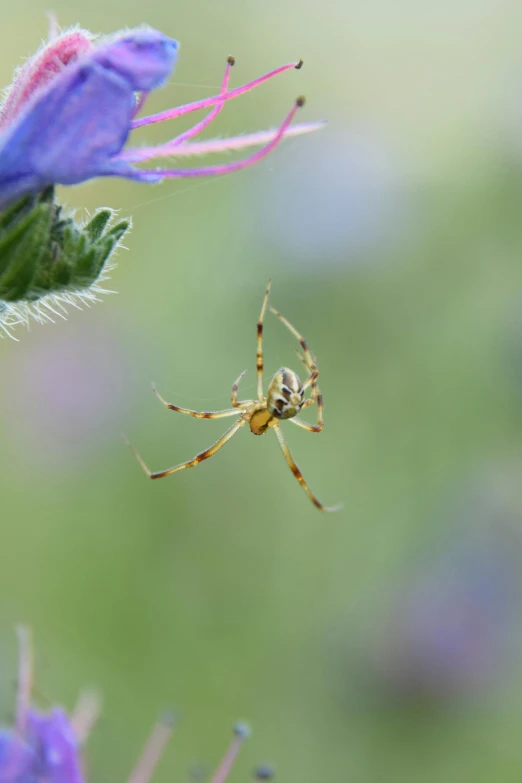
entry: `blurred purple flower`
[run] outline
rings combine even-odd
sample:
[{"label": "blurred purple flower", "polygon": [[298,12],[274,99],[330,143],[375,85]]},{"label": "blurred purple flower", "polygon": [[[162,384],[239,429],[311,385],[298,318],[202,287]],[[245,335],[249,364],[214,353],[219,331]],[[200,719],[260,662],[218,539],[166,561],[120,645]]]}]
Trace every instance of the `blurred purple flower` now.
[{"label": "blurred purple flower", "polygon": [[[36,710],[30,703],[32,679],[32,661],[30,635],[27,628],[21,627],[18,631],[20,650],[16,721],[15,728],[0,731],[0,783],[84,783],[82,746],[89,735],[99,714],[100,702],[94,694],[86,694],[70,716],[62,708],[54,708],[46,713]],[[126,783],[149,783],[173,731],[173,720],[171,715],[166,715],[153,729]],[[243,742],[250,734],[246,724],[238,723],[234,728],[232,740],[211,779],[211,783],[225,783],[233,767]],[[265,780],[273,777],[272,769],[261,765],[254,773],[254,780]]]},{"label": "blurred purple flower", "polygon": [[0,735],[0,783],[37,783],[44,780],[48,783],[82,783],[83,779],[81,771],[80,744],[72,723],[65,712],[60,708],[55,708],[46,713],[40,712],[31,706],[30,699],[32,668],[29,631],[19,627],[20,656],[16,721],[15,729],[9,731],[3,731]]},{"label": "blurred purple flower", "polygon": [[[178,43],[157,30],[144,27],[120,33],[93,47],[90,34],[78,30],[68,31],[54,38],[19,71],[0,112],[0,210],[25,194],[36,193],[53,184],[73,185],[95,177],[116,176],[151,183],[167,178],[198,177],[229,173],[253,164],[269,153],[284,136],[308,132],[320,127],[320,122],[289,127],[303,99],[298,99],[278,130],[219,140],[186,144],[216,118],[227,101],[245,93],[279,73],[302,66],[300,61],[287,64],[239,88],[228,90],[228,84],[233,58],[228,58],[220,93],[215,96],[140,119],[135,119],[149,92],[161,86],[172,72],[178,55]],[[122,150],[130,133],[135,128],[178,117],[203,108],[211,108],[210,114],[191,128],[163,145]],[[200,168],[141,170],[131,164],[167,156],[184,156],[239,149],[250,145],[265,145],[244,160]]]},{"label": "blurred purple flower", "polygon": [[99,454],[123,424],[130,404],[126,385],[134,370],[129,346],[122,336],[113,333],[110,337],[106,322],[87,325],[83,322],[72,323],[68,330],[35,342],[33,349],[18,357],[13,353],[6,357],[4,368],[6,380],[0,393],[0,398],[10,411],[9,424],[9,437],[12,449],[18,452],[26,468],[52,472],[78,470],[78,459],[82,462],[93,452]]},{"label": "blurred purple flower", "polygon": [[522,541],[520,537],[520,515],[503,497],[481,490],[471,502],[467,499],[463,513],[466,522],[458,534],[452,531],[450,540],[426,561],[419,563],[414,574],[396,592],[379,626],[373,659],[380,674],[396,694],[436,699],[451,697],[478,691],[498,680],[508,669],[508,664],[520,651],[520,635],[518,630],[521,608],[521,589]]},{"label": "blurred purple flower", "polygon": [[[291,148],[275,172],[265,169],[253,195],[255,206],[248,204],[245,209],[258,215],[256,222],[260,243],[283,254],[289,262],[323,271],[326,264],[351,264],[362,254],[375,249],[397,236],[403,223],[405,206],[399,183],[400,174],[390,151],[368,128],[339,131],[332,124],[322,137],[308,139],[305,150],[307,165],[303,168],[302,159]],[[267,199],[268,188],[274,195]]]}]

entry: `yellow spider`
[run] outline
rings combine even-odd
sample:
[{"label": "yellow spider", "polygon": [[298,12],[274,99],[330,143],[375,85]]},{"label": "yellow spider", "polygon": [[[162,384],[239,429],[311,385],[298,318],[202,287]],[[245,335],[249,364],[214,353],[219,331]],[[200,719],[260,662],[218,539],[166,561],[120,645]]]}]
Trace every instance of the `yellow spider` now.
[{"label": "yellow spider", "polygon": [[[324,426],[323,415],[323,400],[317,384],[319,370],[304,338],[276,309],[269,308],[300,342],[303,354],[297,352],[308,374],[307,380],[303,384],[295,372],[285,367],[278,369],[269,385],[266,398],[263,393],[263,323],[268,301],[271,283],[269,282],[264,297],[260,315],[257,325],[257,374],[258,400],[237,401],[238,386],[246,370],[233,383],[231,401],[233,408],[215,412],[199,412],[179,407],[163,399],[153,384],[153,390],[160,401],[167,408],[196,418],[215,419],[240,415],[237,420],[216,443],[190,460],[163,471],[151,472],[140,455],[131,444],[127,444],[134,453],[144,472],[150,479],[158,479],[197,465],[212,456],[228,442],[239,429],[248,423],[253,434],[262,435],[270,429],[275,431],[285,458],[292,472],[311,500],[318,509],[331,512],[339,510],[341,506],[325,507],[310,490],[291,454],[279,425],[280,421],[287,419],[309,432],[321,432]],[[297,418],[297,413],[317,403],[318,420],[315,426]],[[311,396],[305,400],[304,395],[307,388],[311,389]]]}]

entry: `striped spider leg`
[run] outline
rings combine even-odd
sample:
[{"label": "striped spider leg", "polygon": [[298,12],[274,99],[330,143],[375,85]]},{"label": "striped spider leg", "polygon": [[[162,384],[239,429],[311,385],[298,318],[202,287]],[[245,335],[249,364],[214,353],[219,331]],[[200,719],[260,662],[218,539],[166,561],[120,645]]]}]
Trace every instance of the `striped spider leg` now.
[{"label": "striped spider leg", "polygon": [[[216,454],[244,425],[248,424],[253,435],[262,435],[270,429],[274,429],[284,456],[293,474],[312,502],[318,509],[331,512],[339,510],[341,506],[327,507],[313,494],[291,454],[280,427],[280,422],[288,419],[298,426],[310,432],[321,432],[324,426],[322,396],[317,383],[319,372],[316,360],[302,335],[275,308],[269,308],[299,342],[302,350],[298,355],[307,373],[307,378],[303,384],[295,372],[286,367],[280,368],[272,378],[265,397],[263,390],[263,371],[264,365],[263,338],[264,318],[266,313],[271,285],[270,281],[266,289],[257,326],[257,348],[256,359],[257,381],[257,400],[238,401],[238,386],[246,371],[237,378],[232,387],[231,403],[233,408],[218,411],[200,412],[180,407],[166,401],[153,386],[153,390],[160,401],[167,409],[202,419],[214,419],[237,416],[236,421],[212,446],[199,453],[192,459],[165,470],[154,472],[150,471],[143,459],[131,444],[127,443],[135,455],[145,474],[152,479],[161,478],[194,466]],[[296,416],[300,410],[309,407],[317,403],[317,424],[311,425]],[[310,388],[310,397],[305,400],[305,391]]]},{"label": "striped spider leg", "polygon": [[[287,419],[298,426],[310,432],[321,432],[324,427],[322,395],[317,384],[319,372],[315,358],[312,354],[305,339],[285,317],[270,305],[270,311],[280,320],[299,342],[303,353],[296,351],[308,374],[306,381],[302,383],[296,373],[287,368],[282,368],[276,373],[269,386],[266,399],[268,409],[273,411],[275,419]],[[277,420],[273,426],[284,456],[293,474],[314,505],[321,510],[332,512],[340,510],[342,506],[327,507],[312,493],[299,468],[293,458]],[[316,425],[311,425],[296,416],[299,411],[310,406],[317,402],[318,421]],[[262,312],[263,316],[270,289],[270,282],[266,291]],[[304,393],[309,386],[311,390],[311,397],[304,400]],[[260,331],[258,322],[258,336]]]},{"label": "striped spider leg", "polygon": [[193,459],[163,471],[151,472],[141,456],[133,446],[127,440],[127,445],[132,450],[146,475],[153,479],[162,478],[186,468],[193,467],[212,456],[230,440],[233,436],[248,420],[248,411],[251,406],[257,404],[253,401],[237,402],[237,396],[239,383],[246,372],[245,369],[233,384],[232,390],[231,401],[234,407],[220,411],[200,412],[180,407],[166,401],[159,393],[153,383],[152,388],[157,397],[166,408],[195,418],[206,419],[217,419],[235,416],[239,416],[235,423],[210,447],[196,455]]},{"label": "striped spider leg", "polygon": [[311,425],[294,415],[290,420],[293,423],[310,432],[321,432],[324,427],[323,412],[323,400],[322,395],[318,387],[317,380],[319,373],[315,358],[310,351],[305,340],[289,322],[286,318],[279,313],[275,308],[270,307],[271,312],[275,314],[278,318],[300,342],[303,351],[303,355],[297,350],[296,352],[309,376],[303,387],[305,390],[309,385],[311,388],[311,397],[303,402],[301,406],[301,411],[317,402],[318,421],[317,425]]}]

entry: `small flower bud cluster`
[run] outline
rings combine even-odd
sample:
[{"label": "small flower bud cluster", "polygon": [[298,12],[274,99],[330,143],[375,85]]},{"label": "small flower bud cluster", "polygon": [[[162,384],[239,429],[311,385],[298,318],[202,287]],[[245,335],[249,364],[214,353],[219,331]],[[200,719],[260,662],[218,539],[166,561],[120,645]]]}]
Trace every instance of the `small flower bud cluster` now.
[{"label": "small flower bud cluster", "polygon": [[[31,705],[32,661],[30,635],[27,628],[21,626],[18,630],[20,652],[15,727],[0,731],[0,783],[87,783],[84,771],[82,748],[100,712],[100,698],[94,693],[84,693],[71,715],[60,707],[54,707],[44,713]],[[172,713],[167,713],[155,725],[126,783],[150,783],[158,763],[174,730],[175,719]],[[244,741],[250,734],[249,728],[243,723],[238,723],[234,726],[232,739],[221,761],[210,779],[210,783],[226,783]],[[253,780],[267,780],[272,778],[273,772],[268,766],[260,766],[254,771]]]}]

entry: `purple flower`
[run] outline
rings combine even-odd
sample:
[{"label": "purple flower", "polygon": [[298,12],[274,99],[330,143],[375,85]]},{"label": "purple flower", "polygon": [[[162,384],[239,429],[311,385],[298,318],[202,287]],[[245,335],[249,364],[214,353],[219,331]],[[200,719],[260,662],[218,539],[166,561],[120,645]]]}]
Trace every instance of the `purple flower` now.
[{"label": "purple flower", "polygon": [[[55,37],[20,70],[0,112],[0,210],[25,194],[38,192],[53,184],[73,185],[99,176],[118,176],[142,182],[158,182],[165,178],[199,177],[230,173],[250,165],[266,156],[284,136],[310,132],[322,126],[320,122],[289,127],[303,99],[299,98],[278,129],[231,138],[195,143],[187,143],[209,125],[218,115],[227,101],[243,94],[276,75],[292,68],[301,68],[301,61],[282,66],[241,87],[229,90],[228,86],[233,57],[228,58],[220,92],[215,96],[136,120],[149,92],[161,86],[169,78],[177,59],[178,43],[156,30],[143,27],[119,34],[94,46],[90,34],[76,29]],[[151,147],[123,149],[131,131],[135,128],[178,117],[203,108],[210,108],[209,114],[188,130],[164,144]],[[166,156],[186,156],[239,149],[262,144],[260,149],[245,159],[206,167],[182,169],[168,168],[140,170],[132,164]]]},{"label": "purple flower", "polygon": [[[20,648],[16,725],[12,730],[0,730],[0,783],[85,783],[81,747],[87,738],[99,714],[99,700],[94,694],[84,694],[70,717],[62,708],[54,708],[45,714],[35,709],[30,704],[32,671],[30,635],[28,629],[22,627],[18,629]],[[148,738],[142,751],[126,783],[149,783],[172,734],[174,722],[170,713],[156,724]],[[234,728],[232,740],[211,779],[211,783],[226,783],[243,742],[249,735],[249,728],[242,723],[238,723]],[[254,773],[254,780],[265,780],[272,777],[272,769],[261,765]]]},{"label": "purple flower", "polygon": [[375,668],[394,694],[434,701],[476,695],[493,688],[510,675],[510,668],[519,659],[521,650],[519,624],[521,593],[521,548],[519,511],[504,488],[499,491],[490,479],[481,477],[481,487],[472,491],[457,508],[447,540],[430,548],[429,556],[418,561],[412,574],[406,578],[386,605],[385,615],[379,623],[373,644]]},{"label": "purple flower", "polygon": [[29,632],[24,628],[19,628],[20,656],[16,725],[14,730],[0,732],[0,783],[37,783],[44,780],[50,783],[81,783],[84,779],[81,772],[80,741],[72,723],[62,708],[55,708],[45,714],[33,708],[30,703],[32,668]]}]

